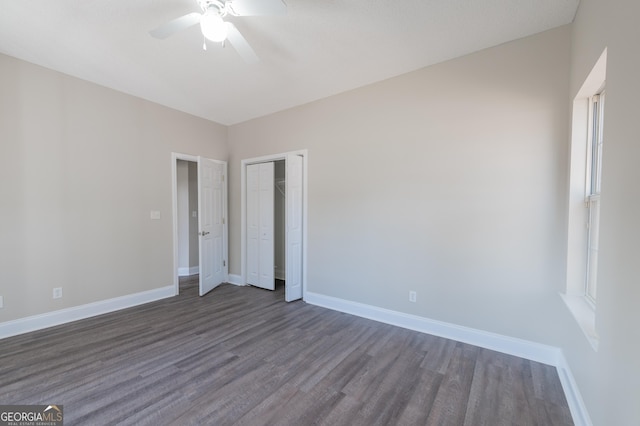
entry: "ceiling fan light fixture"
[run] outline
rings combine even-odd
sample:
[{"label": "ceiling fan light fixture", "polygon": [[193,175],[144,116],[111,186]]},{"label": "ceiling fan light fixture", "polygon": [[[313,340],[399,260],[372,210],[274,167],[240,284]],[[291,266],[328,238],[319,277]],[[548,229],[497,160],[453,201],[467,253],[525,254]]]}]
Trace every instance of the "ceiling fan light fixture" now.
[{"label": "ceiling fan light fixture", "polygon": [[228,31],[228,27],[218,12],[219,11],[208,9],[202,16],[200,22],[201,30],[204,37],[213,42],[223,42],[227,37]]}]

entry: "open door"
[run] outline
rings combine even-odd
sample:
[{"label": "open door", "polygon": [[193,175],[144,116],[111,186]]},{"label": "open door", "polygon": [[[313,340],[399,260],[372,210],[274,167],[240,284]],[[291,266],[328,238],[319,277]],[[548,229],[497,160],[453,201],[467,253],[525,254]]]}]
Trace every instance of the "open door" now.
[{"label": "open door", "polygon": [[275,254],[274,243],[274,162],[247,165],[247,283],[259,287],[270,290],[275,290],[274,258]]},{"label": "open door", "polygon": [[202,296],[223,282],[225,278],[224,259],[224,245],[223,189],[225,169],[225,164],[198,156],[198,215],[199,237],[199,262],[200,266],[199,287],[199,295]]},{"label": "open door", "polygon": [[288,302],[302,298],[302,256],[303,186],[303,158],[298,155],[287,155],[286,160],[286,217],[285,221],[286,225],[286,267],[285,300]]}]

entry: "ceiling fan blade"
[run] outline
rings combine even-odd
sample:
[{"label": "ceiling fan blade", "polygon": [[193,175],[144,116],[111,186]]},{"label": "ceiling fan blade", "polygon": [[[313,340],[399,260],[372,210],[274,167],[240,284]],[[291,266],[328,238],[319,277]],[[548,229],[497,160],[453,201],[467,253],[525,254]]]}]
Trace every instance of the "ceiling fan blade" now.
[{"label": "ceiling fan blade", "polygon": [[227,39],[246,63],[251,64],[255,63],[259,61],[258,57],[247,41],[233,24],[227,21],[228,30]]},{"label": "ceiling fan blade", "polygon": [[201,18],[201,14],[194,12],[172,20],[148,32],[152,37],[160,39],[164,39],[180,31],[199,23]]},{"label": "ceiling fan blade", "polygon": [[286,5],[280,0],[234,0],[230,2],[232,10],[239,16],[251,16],[274,15],[286,15],[287,11]]}]

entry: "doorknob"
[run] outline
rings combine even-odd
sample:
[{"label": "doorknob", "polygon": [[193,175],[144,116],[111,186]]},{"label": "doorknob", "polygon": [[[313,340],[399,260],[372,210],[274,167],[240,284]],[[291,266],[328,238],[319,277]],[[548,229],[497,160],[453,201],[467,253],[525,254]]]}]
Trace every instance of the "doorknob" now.
[{"label": "doorknob", "polygon": [[211,232],[203,231],[199,233],[201,234],[199,235],[203,236],[207,235]]}]

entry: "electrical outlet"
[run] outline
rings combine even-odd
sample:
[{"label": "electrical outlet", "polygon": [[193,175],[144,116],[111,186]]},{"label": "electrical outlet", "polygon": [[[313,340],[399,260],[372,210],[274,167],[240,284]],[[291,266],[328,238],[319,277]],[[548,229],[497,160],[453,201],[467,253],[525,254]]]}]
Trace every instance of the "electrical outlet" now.
[{"label": "electrical outlet", "polygon": [[3,308],[3,296],[0,296],[0,308]]},{"label": "electrical outlet", "polygon": [[53,289],[53,298],[55,299],[62,298],[62,288],[60,287]]},{"label": "electrical outlet", "polygon": [[415,291],[410,291],[409,294],[409,301],[415,303],[416,301],[417,295]]}]

